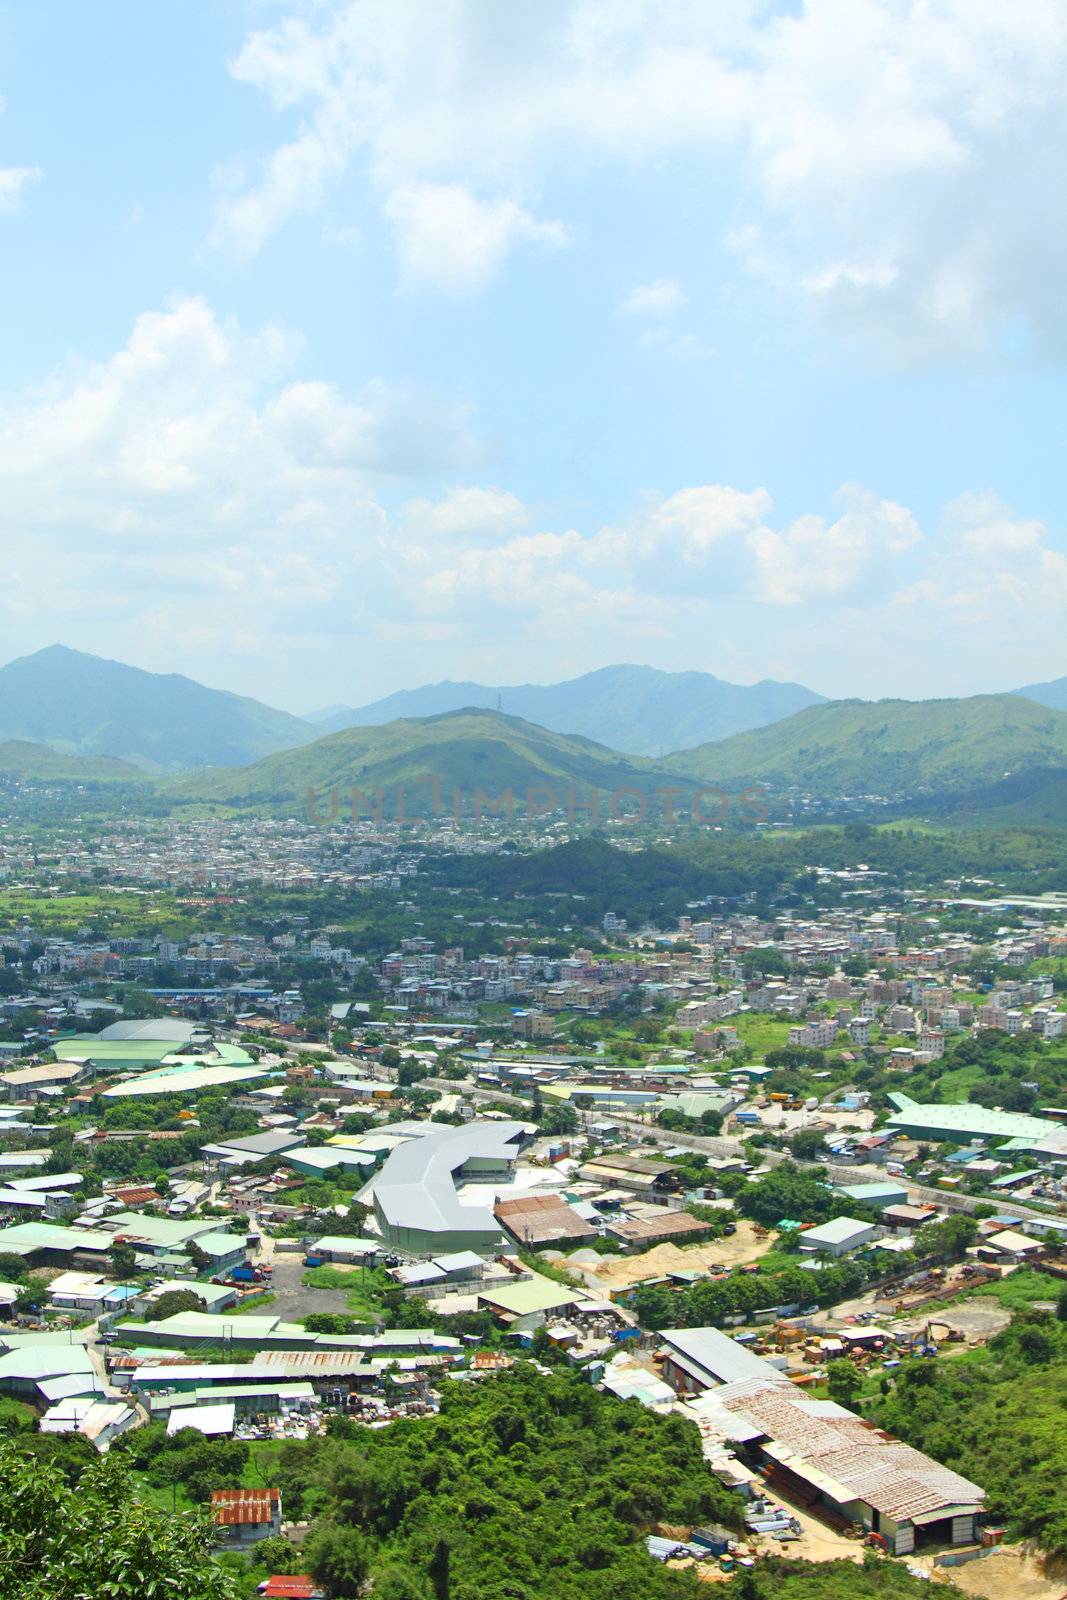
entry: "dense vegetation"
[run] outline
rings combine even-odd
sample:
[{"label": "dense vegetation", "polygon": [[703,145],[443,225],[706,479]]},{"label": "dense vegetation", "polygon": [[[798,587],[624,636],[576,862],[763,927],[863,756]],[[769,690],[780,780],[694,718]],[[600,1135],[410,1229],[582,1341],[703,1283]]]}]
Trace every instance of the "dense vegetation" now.
[{"label": "dense vegetation", "polygon": [[288,1514],[314,1516],[314,1530],[302,1553],[323,1576],[343,1566],[347,1575],[333,1592],[353,1596],[368,1573],[375,1575],[375,1595],[405,1600],[643,1600],[700,1593],[696,1580],[654,1566],[641,1538],[656,1523],[690,1525],[713,1519],[737,1526],[739,1503],[706,1469],[696,1428],[679,1417],[660,1417],[632,1402],[616,1403],[571,1375],[543,1377],[526,1364],[481,1385],[446,1383],[440,1415],[373,1432],[342,1419],[328,1437],[283,1446],[277,1470]]},{"label": "dense vegetation", "polygon": [[0,1592],[6,1600],[192,1600],[230,1600],[236,1592],[229,1575],[210,1557],[211,1527],[204,1516],[172,1516],[136,1498],[132,1477],[118,1457],[97,1460],[87,1446],[88,1462],[73,1483],[57,1462],[10,1444],[0,1444]]},{"label": "dense vegetation", "polygon": [[1067,715],[1013,694],[913,702],[846,700],[810,707],[783,721],[686,752],[672,760],[682,769],[710,782],[760,780],[776,785],[801,785],[805,790],[838,795],[957,792],[996,782],[1007,771],[1067,767]]}]

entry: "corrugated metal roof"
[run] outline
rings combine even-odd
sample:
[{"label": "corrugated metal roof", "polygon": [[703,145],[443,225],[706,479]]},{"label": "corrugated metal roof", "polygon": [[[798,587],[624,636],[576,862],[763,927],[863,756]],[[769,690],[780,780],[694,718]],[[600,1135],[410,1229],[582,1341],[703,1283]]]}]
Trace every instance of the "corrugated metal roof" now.
[{"label": "corrugated metal roof", "polygon": [[256,1489],[218,1489],[211,1492],[211,1510],[213,1518],[218,1525],[231,1526],[270,1523],[276,1509],[280,1516],[280,1490],[276,1488]]},{"label": "corrugated metal roof", "polygon": [[757,1429],[766,1455],[815,1485],[841,1505],[857,1499],[895,1521],[931,1520],[959,1509],[979,1509],[985,1491],[966,1478],[833,1402],[816,1401],[769,1368],[766,1375],[709,1390],[698,1402],[702,1413],[713,1427],[715,1412],[726,1413],[730,1424],[722,1431],[736,1435],[737,1422]]}]

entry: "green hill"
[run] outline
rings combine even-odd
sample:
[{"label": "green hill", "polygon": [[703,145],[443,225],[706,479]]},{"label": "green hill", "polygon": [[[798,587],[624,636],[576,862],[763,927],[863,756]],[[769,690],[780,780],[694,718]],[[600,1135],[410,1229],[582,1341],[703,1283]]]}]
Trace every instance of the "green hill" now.
[{"label": "green hill", "polygon": [[393,793],[399,785],[411,786],[406,802],[409,812],[425,811],[430,785],[416,782],[432,774],[440,783],[444,809],[451,809],[453,792],[458,788],[465,808],[472,806],[477,789],[491,797],[511,788],[518,803],[531,785],[543,785],[553,790],[557,805],[567,806],[567,786],[575,787],[576,799],[586,798],[591,785],[606,793],[621,785],[638,787],[651,796],[657,784],[667,782],[671,774],[655,763],[625,756],[581,737],[560,735],[513,717],[480,708],[423,718],[403,719],[378,727],[344,729],[304,747],[266,758],[240,771],[216,771],[182,779],[168,787],[171,798],[280,809],[307,806],[310,788],[321,813],[335,787],[344,808],[353,787],[369,792],[379,788]]},{"label": "green hill", "polygon": [[11,740],[0,744],[0,776],[28,781],[76,783],[126,783],[135,782],[148,785],[151,781],[143,771],[129,763],[106,757],[86,757],[62,754],[46,746],[22,740]]},{"label": "green hill", "polygon": [[56,645],[0,666],[0,740],[28,740],[70,755],[114,757],[155,773],[213,765],[239,765],[314,738],[316,732],[304,721],[254,700],[209,688],[179,674],[155,674]]},{"label": "green hill", "polygon": [[774,725],[669,757],[672,767],[711,783],[762,782],[827,795],[936,795],[963,794],[997,784],[1016,773],[1067,769],[1067,715],[1013,694],[952,700],[908,701],[840,701],[809,708]]}]

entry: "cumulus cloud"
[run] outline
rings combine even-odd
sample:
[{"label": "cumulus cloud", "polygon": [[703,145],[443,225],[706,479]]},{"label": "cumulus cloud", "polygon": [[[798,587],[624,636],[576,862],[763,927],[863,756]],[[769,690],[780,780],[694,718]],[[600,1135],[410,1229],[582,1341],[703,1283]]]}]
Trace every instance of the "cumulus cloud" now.
[{"label": "cumulus cloud", "polygon": [[376,664],[370,692],[395,679],[461,670],[512,676],[518,661],[561,676],[611,659],[657,658],[672,665],[824,679],[809,653],[824,655],[827,629],[848,669],[847,689],[884,692],[887,660],[906,664],[927,693],[937,651],[961,663],[997,628],[999,684],[1048,676],[1067,604],[1067,560],[1043,524],[983,492],[961,497],[924,533],[911,509],[854,484],[842,488],[831,505],[782,516],[767,488],[702,483],[647,496],[614,523],[559,527],[502,484],[479,482],[470,469],[478,454],[466,405],[373,380],[352,391],[299,371],[300,342],[276,326],[249,331],[197,298],[138,316],[125,343],[104,360],[65,367],[37,392],[16,396],[0,414],[0,534],[6,554],[0,608],[11,653],[40,645],[42,616],[50,638],[226,683],[236,654],[250,662],[244,688],[299,703],[276,686],[288,657],[316,658],[324,686],[330,681],[329,650]]},{"label": "cumulus cloud", "polygon": [[349,395],[331,383],[290,377],[300,346],[289,334],[272,326],[250,333],[195,297],[137,317],[126,344],[106,360],[62,370],[40,392],[11,401],[0,416],[0,535],[6,548],[9,602],[27,616],[52,616],[51,632],[118,610],[132,628],[158,632],[165,616],[178,637],[190,607],[219,642],[239,612],[243,628],[262,638],[301,609],[345,592],[361,597],[388,582],[391,529],[378,492],[396,481],[413,481],[470,463],[478,454],[467,407],[375,380]]},{"label": "cumulus cloud", "polygon": [[42,178],[41,168],[36,167],[16,166],[7,168],[0,167],[0,213],[13,213],[21,208],[25,190]]},{"label": "cumulus cloud", "polygon": [[945,509],[936,552],[922,576],[896,593],[895,602],[900,611],[937,618],[940,624],[967,629],[1014,624],[1027,630],[1032,639],[1041,638],[1048,623],[1057,629],[1067,607],[1067,555],[1050,543],[1049,528],[1040,520],[1019,515],[995,493],[987,491],[962,495]]},{"label": "cumulus cloud", "polygon": [[672,316],[688,304],[688,299],[679,281],[674,278],[660,278],[646,284],[635,286],[624,298],[620,307],[621,313],[626,316],[660,318]]},{"label": "cumulus cloud", "polygon": [[520,241],[558,247],[566,242],[566,230],[557,222],[541,222],[511,199],[481,201],[461,184],[422,183],[395,188],[385,205],[385,214],[394,230],[402,270],[408,281],[428,283],[449,292],[462,293],[482,286],[493,274],[505,255]]},{"label": "cumulus cloud", "polygon": [[[1036,337],[1064,346],[1060,287],[1067,264],[1067,228],[1057,196],[1058,154],[1067,133],[1067,13],[1058,0],[938,0],[807,0],[786,10],[747,0],[665,8],[651,1],[560,0],[548,8],[486,8],[474,0],[429,8],[415,0],[345,0],[333,7],[301,11],[249,35],[231,68],[236,78],[262,92],[293,128],[253,175],[227,194],[219,207],[219,235],[252,252],[294,213],[317,206],[353,167],[361,171],[395,227],[403,267],[410,277],[468,289],[485,282],[515,243],[560,243],[564,225],[539,221],[529,205],[566,162],[633,169],[681,159],[692,174],[694,215],[739,246],[738,261],[790,296],[799,293],[847,335],[886,338],[896,351],[957,350],[995,341],[1021,317]],[[474,219],[469,251],[455,243],[464,214]],[[430,271],[439,244],[445,265]],[[720,213],[724,182],[731,199]]]}]

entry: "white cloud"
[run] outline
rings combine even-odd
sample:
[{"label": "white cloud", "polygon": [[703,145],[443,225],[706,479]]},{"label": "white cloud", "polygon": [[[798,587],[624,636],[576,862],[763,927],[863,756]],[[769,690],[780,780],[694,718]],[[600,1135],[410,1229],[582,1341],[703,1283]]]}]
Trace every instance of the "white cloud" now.
[{"label": "white cloud", "polygon": [[529,519],[529,513],[516,496],[499,488],[469,486],[452,488],[440,502],[422,498],[410,501],[402,508],[401,521],[414,538],[499,540],[522,529]]},{"label": "white cloud", "polygon": [[423,183],[399,187],[390,194],[384,212],[394,230],[402,270],[407,280],[431,284],[448,292],[460,293],[479,288],[491,277],[507,252],[521,241],[558,247],[566,242],[566,230],[557,222],[541,222],[512,200],[479,201],[464,185]]},{"label": "white cloud", "polygon": [[850,692],[881,692],[911,673],[916,691],[944,687],[946,673],[973,674],[982,660],[1003,684],[1050,676],[1059,660],[1067,598],[1067,559],[1045,526],[984,492],[961,497],[925,537],[908,507],[847,484],[831,506],[780,516],[767,488],[703,483],[648,497],[612,525],[555,528],[503,485],[478,482],[469,470],[478,453],[465,406],[372,380],[353,393],[297,370],[300,342],[275,326],[253,331],[218,317],[204,300],[188,299],[138,317],[126,342],[106,359],[61,370],[40,391],[11,398],[0,413],[0,536],[6,555],[0,611],[10,654],[37,647],[47,637],[225,684],[244,655],[247,690],[298,705],[305,695],[284,690],[286,672],[330,682],[333,651],[347,671],[359,660],[375,675],[367,689],[472,670],[509,677],[522,665],[539,677],[652,654],[667,664],[824,679],[836,657]]},{"label": "white cloud", "polygon": [[1043,639],[1050,624],[1057,645],[1067,601],[1067,555],[1050,543],[1048,526],[1036,519],[1021,517],[992,492],[962,495],[945,509],[938,550],[921,577],[898,592],[894,601],[902,611],[937,619],[938,626],[978,630],[994,626],[1008,634],[1022,630],[1031,644]]},{"label": "white cloud", "polygon": [[0,167],[0,213],[13,213],[20,209],[26,188],[39,181],[42,175],[40,167],[17,166],[4,168]]},{"label": "white cloud", "polygon": [[688,304],[687,296],[678,280],[673,278],[660,278],[646,284],[635,286],[622,301],[620,310],[623,315],[630,316],[659,318],[672,316]]},{"label": "white cloud", "polygon": [[393,533],[377,496],[381,486],[463,466],[477,458],[467,407],[373,380],[352,396],[330,383],[289,377],[299,344],[276,327],[249,334],[233,321],[221,321],[204,300],[187,299],[137,318],[127,343],[106,360],[61,371],[41,392],[11,401],[0,415],[0,538],[4,543],[11,601],[28,617],[50,616],[49,634],[116,616],[131,636],[156,638],[164,621],[180,639],[190,609],[218,646],[239,617],[243,631],[265,641],[277,627],[298,626],[301,610],[347,594],[352,615],[399,582],[386,559]]},{"label": "white cloud", "polygon": [[898,504],[878,498],[858,485],[846,486],[837,497],[844,510],[833,522],[815,514],[801,517],[778,533],[764,526],[754,529],[750,543],[756,560],[761,597],[774,604],[789,604],[828,599],[846,593],[884,557],[900,556],[920,542],[922,535],[913,513]]},{"label": "white cloud", "polygon": [[[663,7],[654,0],[557,0],[548,7],[490,7],[468,0],[428,8],[417,0],[338,0],[250,34],[231,69],[239,80],[262,91],[292,128],[257,174],[222,201],[220,235],[253,252],[289,217],[315,206],[356,166],[395,222],[405,270],[413,277],[468,289],[486,280],[511,245],[526,237],[559,243],[559,224],[536,221],[528,206],[563,167],[594,172],[603,196],[609,167],[634,169],[678,159],[691,176],[694,221],[745,246],[738,260],[769,277],[784,296],[802,295],[846,335],[880,338],[907,355],[993,344],[1021,317],[1036,339],[1064,348],[1060,287],[1067,265],[1067,222],[1058,201],[1059,154],[1067,134],[1067,11],[1058,0],[807,0],[786,10],[749,0]],[[469,249],[456,239],[465,210],[475,222]]]}]

